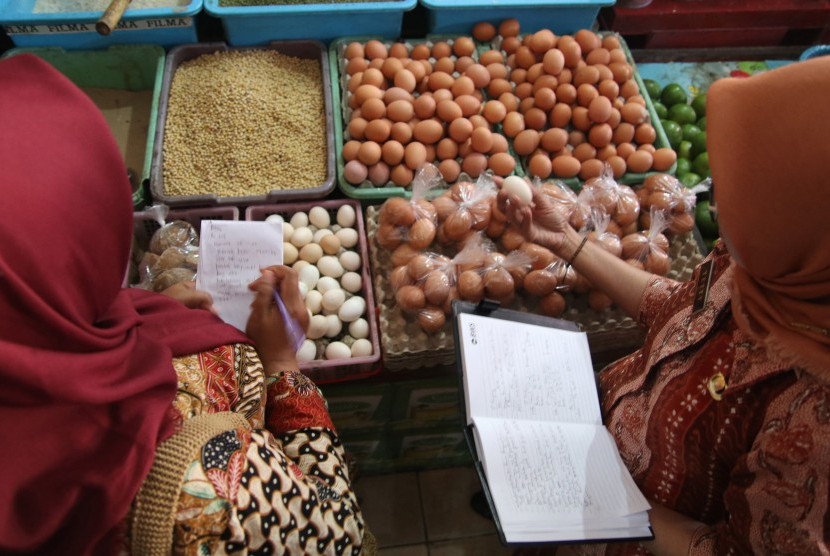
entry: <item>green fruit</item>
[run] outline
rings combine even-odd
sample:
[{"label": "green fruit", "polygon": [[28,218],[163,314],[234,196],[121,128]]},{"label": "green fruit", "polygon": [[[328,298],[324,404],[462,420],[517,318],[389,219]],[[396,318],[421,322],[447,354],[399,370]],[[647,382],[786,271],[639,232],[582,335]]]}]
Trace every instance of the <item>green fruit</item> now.
[{"label": "green fruit", "polygon": [[655,100],[659,99],[661,95],[662,89],[661,85],[657,81],[650,79],[644,79],[643,82],[648,93],[651,99]]},{"label": "green fruit", "polygon": [[665,105],[658,101],[654,101],[653,103],[655,111],[659,119],[663,119],[667,118],[668,114],[668,110]]},{"label": "green fruit", "polygon": [[694,109],[690,106],[686,104],[676,104],[670,106],[668,110],[668,118],[682,125],[687,124],[694,124],[697,119]]},{"label": "green fruit", "polygon": [[698,155],[707,151],[707,135],[705,131],[702,131],[696,135],[692,138],[690,140],[692,144],[692,157],[697,157]]},{"label": "green fruit", "polygon": [[692,163],[692,168],[694,172],[704,177],[710,177],[709,158],[707,152],[702,152],[695,157]]},{"label": "green fruit", "polygon": [[682,86],[676,83],[671,83],[665,87],[661,93],[660,99],[663,104],[670,107],[676,104],[687,104],[688,100],[688,97],[686,92]]},{"label": "green fruit", "polygon": [[676,167],[676,175],[680,176],[691,172],[691,161],[687,158],[678,158],[676,162],[677,166]]},{"label": "green fruit", "polygon": [[706,130],[706,118],[705,116],[701,118],[696,122],[697,127],[704,131]]},{"label": "green fruit", "polygon": [[702,177],[694,172],[689,171],[682,173],[677,172],[678,179],[685,187],[690,188],[699,183],[702,179]]},{"label": "green fruit", "polygon": [[693,157],[692,153],[693,147],[692,141],[682,140],[677,148],[678,158],[690,161]]},{"label": "green fruit", "polygon": [[694,97],[691,103],[691,106],[694,110],[696,114],[698,119],[705,117],[706,113],[707,94],[705,92],[699,94]]},{"label": "green fruit", "polygon": [[682,130],[680,124],[674,121],[663,119],[661,123],[671,147],[676,149],[682,140]]},{"label": "green fruit", "polygon": [[695,211],[695,222],[703,237],[707,239],[712,239],[717,238],[719,234],[719,230],[717,222],[713,220],[709,208],[710,204],[708,200],[701,200],[696,204]]},{"label": "green fruit", "polygon": [[693,138],[703,132],[696,125],[692,124],[683,124],[681,127],[684,140],[693,142]]}]

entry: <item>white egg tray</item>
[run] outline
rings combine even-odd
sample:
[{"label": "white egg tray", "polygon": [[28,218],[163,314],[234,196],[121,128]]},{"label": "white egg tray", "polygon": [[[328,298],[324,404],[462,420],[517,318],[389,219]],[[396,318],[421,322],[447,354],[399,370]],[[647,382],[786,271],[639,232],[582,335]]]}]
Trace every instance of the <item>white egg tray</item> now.
[{"label": "white egg tray", "polygon": [[316,202],[304,202],[250,206],[246,209],[245,220],[265,220],[269,215],[278,214],[287,222],[297,212],[307,212],[314,206],[324,207],[330,214],[333,223],[338,209],[344,205],[350,205],[354,208],[356,217],[354,227],[358,233],[358,243],[354,249],[360,254],[362,261],[360,272],[362,279],[362,288],[360,292],[366,302],[366,309],[363,316],[369,324],[369,339],[372,344],[372,354],[348,358],[327,360],[321,359],[300,363],[300,370],[319,384],[353,380],[370,376],[379,373],[381,368],[380,363],[381,352],[377,322],[374,316],[376,312],[369,265],[367,242],[362,210],[359,202],[350,200],[328,200]]},{"label": "white egg tray", "polygon": [[[454,335],[449,317],[443,329],[434,334],[427,334],[414,319],[408,316],[396,306],[395,299],[388,278],[392,268],[389,251],[379,246],[375,240],[378,223],[378,207],[371,206],[366,209],[366,230],[372,263],[372,278],[374,285],[384,369],[391,371],[455,365]],[[607,354],[619,354],[636,349],[643,342],[644,330],[620,309],[615,307],[601,312],[589,308],[586,295],[565,294],[569,308],[559,317],[578,323],[587,334],[595,362],[608,359]],[[703,256],[692,233],[672,238],[670,245],[671,269],[667,276],[675,280],[684,281],[691,278],[695,266],[702,261]],[[533,311],[534,300],[518,294],[507,308],[524,311]]]}]

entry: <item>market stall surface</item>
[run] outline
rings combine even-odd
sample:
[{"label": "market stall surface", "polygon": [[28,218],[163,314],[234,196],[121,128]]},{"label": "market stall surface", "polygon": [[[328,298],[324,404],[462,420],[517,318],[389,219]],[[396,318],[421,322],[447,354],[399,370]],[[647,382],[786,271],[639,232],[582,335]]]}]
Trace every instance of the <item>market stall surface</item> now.
[{"label": "market stall surface", "polygon": [[381,475],[363,476],[358,479],[356,489],[367,524],[376,537],[383,556],[441,556],[473,554],[482,556],[512,554],[512,550],[501,546],[494,523],[475,512],[470,505],[471,496],[480,490],[480,484],[474,468],[470,466]]}]

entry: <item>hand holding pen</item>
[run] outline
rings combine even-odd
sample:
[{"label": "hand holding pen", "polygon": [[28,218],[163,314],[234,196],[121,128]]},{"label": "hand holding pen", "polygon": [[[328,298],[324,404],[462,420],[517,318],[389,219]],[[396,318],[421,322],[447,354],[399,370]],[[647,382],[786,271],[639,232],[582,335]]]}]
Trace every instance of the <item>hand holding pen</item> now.
[{"label": "hand holding pen", "polygon": [[251,306],[251,313],[246,328],[246,333],[255,342],[257,351],[265,368],[266,374],[272,374],[281,371],[297,369],[296,352],[305,337],[304,333],[308,325],[308,313],[300,293],[297,273],[291,268],[284,266],[272,266],[262,270],[262,275],[248,287],[257,294]]}]

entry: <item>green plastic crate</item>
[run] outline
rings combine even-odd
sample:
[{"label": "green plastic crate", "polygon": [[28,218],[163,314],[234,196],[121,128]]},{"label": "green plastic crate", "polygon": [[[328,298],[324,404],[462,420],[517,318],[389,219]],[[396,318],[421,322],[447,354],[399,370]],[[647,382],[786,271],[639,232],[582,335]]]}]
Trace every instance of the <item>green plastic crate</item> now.
[{"label": "green plastic crate", "polygon": [[142,208],[146,201],[145,194],[149,180],[154,142],[159,98],[162,82],[165,57],[165,52],[162,47],[154,45],[116,45],[103,50],[69,50],[59,47],[47,47],[15,48],[5,53],[4,57],[27,53],[35,54],[51,64],[81,88],[93,88],[118,89],[128,91],[153,91],[148,122],[146,142],[142,167],[133,170],[140,173],[138,183],[134,183],[133,194],[133,204],[136,209]]}]

